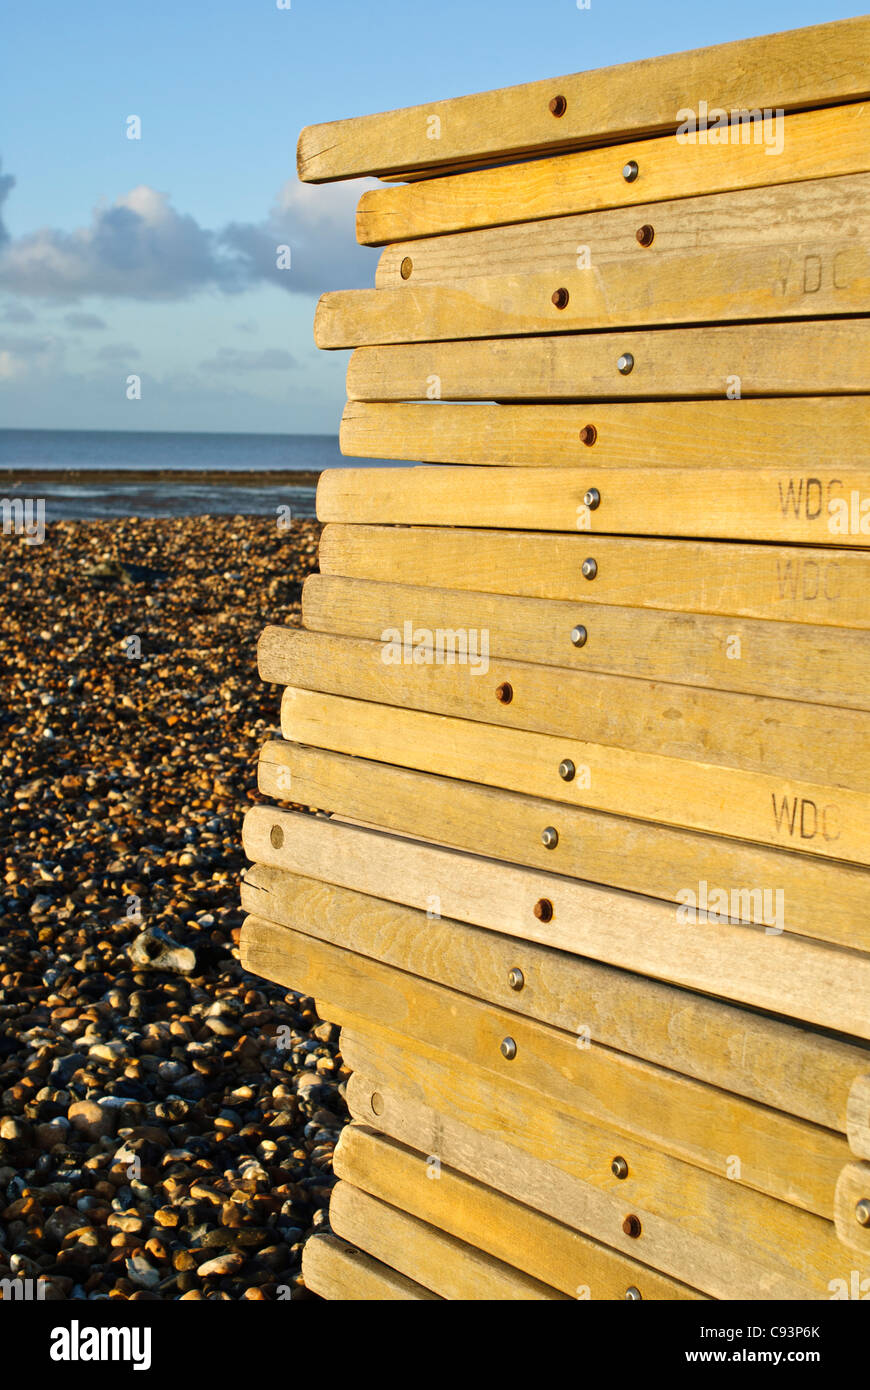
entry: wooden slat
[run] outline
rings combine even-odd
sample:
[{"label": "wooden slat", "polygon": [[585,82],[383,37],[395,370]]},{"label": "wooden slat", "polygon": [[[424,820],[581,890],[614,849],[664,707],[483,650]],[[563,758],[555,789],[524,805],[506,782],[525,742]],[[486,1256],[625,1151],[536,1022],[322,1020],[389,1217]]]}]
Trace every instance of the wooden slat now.
[{"label": "wooden slat", "polygon": [[[618,887],[671,902],[680,886],[704,881],[710,888],[762,885],[781,887],[785,927],[790,932],[853,947],[870,948],[870,875],[866,869],[782,850],[625,819],[454,780],[284,742],[267,742],[259,762],[259,788],[265,795],[296,802],[401,833],[513,863]],[[558,827],[559,845],[549,850],[541,842],[541,828],[548,825]],[[744,915],[763,926],[764,905],[753,899]]]},{"label": "wooden slat", "polygon": [[[348,396],[353,400],[390,401],[435,399],[519,401],[726,397],[729,391],[750,397],[868,393],[866,363],[870,354],[870,318],[851,319],[611,332],[357,348],[351,357],[347,377]],[[616,364],[628,353],[635,362],[630,374],[621,374]]]},{"label": "wooden slat", "polygon": [[[611,747],[578,740],[480,724],[473,721],[384,706],[371,702],[288,687],[282,699],[282,732],[284,737],[341,752],[634,818],[735,837],[863,864],[870,862],[870,794],[803,780]],[[572,760],[579,775],[566,783],[558,773],[563,760]]]},{"label": "wooden slat", "polygon": [[[552,1106],[508,1076],[499,1087],[474,1068],[456,1068],[448,1055],[431,1048],[420,1049],[388,1030],[353,1029],[342,1034],[343,1056],[354,1074],[347,1085],[351,1115],[432,1156],[691,1286],[718,1298],[828,1297],[827,1282],[842,1271],[842,1248],[830,1222],[650,1148],[579,1121],[568,1109]],[[633,1239],[622,1232],[625,1215],[638,1215],[642,1236]],[[620,1181],[611,1172],[615,1155],[627,1160],[628,1177]]]},{"label": "wooden slat", "polygon": [[[857,550],[800,548],[637,538],[568,536],[456,528],[405,528],[331,524],[323,531],[319,551],[321,573],[380,581],[388,574],[393,582],[596,604],[726,615],[862,629],[870,628],[870,554]],[[581,575],[584,559],[595,558],[598,571],[590,582]]]},{"label": "wooden slat", "polygon": [[334,1172],[353,1186],[391,1204],[572,1297],[596,1300],[625,1299],[628,1287],[641,1288],[642,1297],[651,1300],[698,1300],[705,1296],[615,1252],[550,1217],[442,1164],[365,1126],[355,1123],[344,1128],[334,1156]]},{"label": "wooden slat", "polygon": [[452,1300],[483,1300],[564,1301],[567,1296],[441,1231],[341,1181],[332,1191],[330,1202],[330,1223],[339,1236],[364,1248],[378,1260],[437,1293],[440,1297]]},{"label": "wooden slat", "polygon": [[[451,631],[452,660],[434,661],[434,637],[411,620],[409,630],[384,628],[388,641],[375,642],[269,625],[258,643],[259,674],[264,681],[437,714],[572,739],[582,730],[585,742],[710,764],[870,792],[870,714],[863,711],[836,709],[759,696],[713,691],[592,672],[577,672],[500,659],[491,660],[475,639],[464,660]],[[414,631],[433,642],[431,664],[414,661]],[[496,697],[508,683],[513,696],[506,705]]]},{"label": "wooden slat", "polygon": [[[641,1141],[712,1173],[727,1173],[729,1154],[741,1153],[738,1182],[821,1216],[829,1217],[832,1193],[849,1154],[845,1137],[631,1056],[592,1043],[579,1049],[576,1030],[569,1033],[490,1004],[285,927],[248,917],[243,927],[243,965],[261,977],[277,953],[283,960],[282,977],[316,998],[329,997],[332,1022],[351,1028],[382,1027],[449,1054],[457,1066],[481,1067],[496,1088],[507,1074],[557,1107],[567,1107],[601,1128]],[[507,1062],[499,1047],[506,1036],[515,1040],[516,1056]]]},{"label": "wooden slat", "polygon": [[[781,468],[747,469],[611,469],[590,462],[583,469],[444,467],[333,469],[322,472],[317,489],[317,515],[324,522],[512,528],[545,531],[755,540],[809,545],[870,547],[870,469],[850,468],[799,476]],[[595,489],[601,499],[592,509],[583,502],[588,490]]]},{"label": "wooden slat", "polygon": [[[870,252],[865,246],[834,237],[826,242],[793,241],[777,246],[756,248],[750,256],[744,247],[692,252],[679,251],[646,259],[608,260],[587,268],[475,277],[456,284],[419,286],[412,289],[353,289],[327,292],[319,299],[315,319],[315,343],[323,349],[551,333],[558,334],[617,328],[865,314],[870,310]],[[561,309],[551,301],[558,290],[568,297]]]},{"label": "wooden slat", "polygon": [[[479,857],[266,806],[255,806],[246,813],[243,830],[244,851],[253,862],[319,879],[424,910],[435,907],[441,915],[598,960],[864,1038],[870,1038],[870,956],[833,948],[789,934],[768,934],[754,926],[696,921],[688,925],[678,920],[673,905]],[[552,919],[545,921],[535,914],[536,904],[543,901],[552,905]]]},{"label": "wooden slat", "polygon": [[[538,272],[554,273],[578,268],[578,260],[596,266],[607,260],[626,258],[637,264],[675,252],[691,253],[727,244],[743,246],[747,254],[782,242],[865,236],[870,199],[870,175],[862,174],[836,178],[828,178],[655,203],[393,243],[380,254],[375,281],[378,288],[415,290],[421,285],[456,282],[483,275],[525,275],[532,267]],[[637,231],[641,226],[652,227],[653,241],[646,246],[638,242]]]},{"label": "wooden slat", "polygon": [[[609,147],[371,190],[362,194],[357,213],[357,239],[365,245],[379,245],[411,238],[630,205],[831,176],[856,174],[868,171],[868,124],[870,113],[864,102],[785,116],[777,128],[772,124],[733,132],[749,139],[718,144],[689,143],[674,134]],[[634,181],[626,181],[622,170],[630,160],[639,166]],[[772,156],[774,141],[780,145],[779,152]]]},{"label": "wooden slat", "polygon": [[352,457],[402,459],[421,462],[536,467],[587,467],[592,463],[609,467],[769,467],[772,460],[794,472],[837,469],[842,465],[856,467],[870,460],[870,406],[865,396],[768,398],[708,401],[601,403],[593,405],[497,405],[490,403],[407,403],[347,402],[341,426],[341,452]]},{"label": "wooden slat", "polygon": [[[379,114],[313,125],[303,130],[298,143],[298,177],[311,182],[438,167],[621,138],[629,134],[676,129],[680,108],[696,102],[698,93],[709,93],[710,121],[715,107],[739,110],[776,107],[790,109],[860,98],[869,92],[859,55],[868,43],[867,19],[857,18],[664,56]],[[567,106],[562,117],[554,117],[548,105],[555,95],[563,95]]]},{"label": "wooden slat", "polygon": [[[870,1223],[859,1221],[856,1209],[860,1204],[866,1204],[870,1210],[870,1162],[856,1162],[845,1165],[835,1188],[834,1216],[837,1235],[846,1247],[858,1255],[865,1268],[870,1267]],[[864,1298],[870,1294],[870,1280],[866,1280],[860,1291]]]},{"label": "wooden slat", "polygon": [[870,1160],[870,1071],[853,1081],[847,1103],[847,1135],[851,1150],[857,1157]]},{"label": "wooden slat", "polygon": [[[486,631],[491,657],[520,660],[584,673],[597,671],[723,690],[733,690],[831,706],[870,709],[870,642],[861,631],[691,614],[512,597],[312,574],[303,585],[303,621],[309,630],[379,640],[388,627],[402,632],[410,614],[415,628]],[[583,625],[587,638],[581,647],[571,641],[571,632]]]},{"label": "wooden slat", "polygon": [[340,1301],[441,1301],[437,1295],[333,1235],[317,1233],[307,1240],[302,1253],[302,1269],[306,1288],[327,1300]]}]

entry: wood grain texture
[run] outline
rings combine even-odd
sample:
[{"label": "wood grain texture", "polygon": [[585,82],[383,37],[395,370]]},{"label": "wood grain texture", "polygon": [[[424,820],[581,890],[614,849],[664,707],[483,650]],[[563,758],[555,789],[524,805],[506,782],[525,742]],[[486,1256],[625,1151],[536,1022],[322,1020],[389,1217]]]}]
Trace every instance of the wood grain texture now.
[{"label": "wood grain texture", "polygon": [[359,1123],[344,1128],[334,1156],[334,1171],[340,1179],[382,1201],[391,1204],[573,1298],[625,1299],[627,1287],[643,1285],[643,1296],[649,1300],[699,1300],[705,1296],[615,1252],[567,1226],[487,1186]]},{"label": "wood grain texture", "polygon": [[323,1298],[332,1301],[439,1301],[440,1297],[332,1234],[315,1234],[306,1241],[302,1254],[302,1270],[306,1288]]},{"label": "wood grain texture", "polygon": [[[777,246],[756,248],[749,257],[744,247],[662,254],[655,259],[620,259],[554,271],[527,270],[513,275],[480,275],[460,282],[399,289],[352,289],[328,292],[320,297],[315,316],[315,342],[321,349],[340,349],[365,345],[489,338],[547,333],[562,334],[617,328],[866,314],[870,308],[870,251],[861,244],[834,237],[821,241],[789,241]],[[562,308],[551,302],[557,290],[568,299]]]},{"label": "wood grain texture", "polygon": [[[563,1107],[550,1106],[509,1077],[495,1088],[483,1072],[454,1067],[450,1056],[431,1048],[421,1049],[387,1030],[353,1029],[342,1034],[343,1057],[354,1072],[347,1089],[351,1115],[472,1176],[691,1286],[718,1298],[828,1297],[828,1280],[841,1273],[842,1249],[831,1222],[628,1139],[623,1139],[580,1120]],[[623,1233],[623,1221],[628,1213],[638,1216],[643,1233],[637,1239]],[[613,1156],[625,1158],[628,1177],[619,1181],[610,1170]]]},{"label": "wood grain texture", "polygon": [[[627,134],[676,129],[679,109],[695,102],[697,92],[709,92],[710,120],[713,106],[739,110],[771,107],[798,108],[864,97],[869,87],[856,57],[868,43],[866,18],[857,18],[659,57],[379,114],[307,126],[299,137],[297,160],[299,178],[312,182],[437,167],[624,138]],[[565,114],[554,119],[548,104],[556,94],[565,96]]]},{"label": "wood grain texture", "polygon": [[[578,1047],[578,1035],[517,1014],[286,927],[249,917],[243,926],[244,958],[253,974],[264,975],[267,962],[280,951],[287,977],[316,998],[329,998],[332,1022],[351,1028],[381,1027],[452,1056],[457,1067],[481,1067],[496,1088],[507,1075],[557,1107],[566,1107],[602,1129],[649,1144],[711,1173],[727,1174],[729,1155],[741,1153],[739,1182],[823,1217],[830,1216],[831,1196],[849,1152],[845,1137],[637,1058],[591,1043]],[[517,1054],[508,1062],[499,1047],[506,1036],[514,1040]],[[265,937],[270,943],[264,952],[260,944]]]},{"label": "wood grain texture", "polygon": [[[244,962],[253,948],[264,977],[293,989],[280,927],[286,927],[463,992],[481,1000],[575,1033],[581,1008],[591,1042],[623,1052],[840,1133],[845,1132],[847,1099],[854,1079],[870,1061],[869,1051],[814,1031],[560,951],[471,926],[295,874],[256,865],[247,872],[241,886],[242,909],[251,915],[240,940]],[[511,984],[511,971],[521,971],[521,989]]]},{"label": "wood grain texture", "polygon": [[[836,1187],[834,1205],[834,1220],[838,1237],[849,1250],[856,1253],[862,1261],[865,1269],[870,1268],[870,1224],[858,1220],[856,1209],[861,1204],[865,1204],[870,1211],[870,1162],[855,1162],[844,1166]],[[870,1293],[870,1278],[862,1285],[861,1292],[865,1297]]]},{"label": "wood grain texture", "polygon": [[[780,467],[812,473],[866,463],[870,457],[870,404],[865,396],[843,396],[664,402],[600,402],[593,405],[497,405],[490,403],[410,403],[347,402],[341,426],[341,452],[352,457],[404,459],[420,462],[535,467],[673,467],[768,467],[774,458]],[[594,442],[585,445],[580,432],[592,428]]]},{"label": "wood grain texture", "polygon": [[[864,711],[833,709],[773,698],[707,690],[592,672],[576,672],[489,657],[474,634],[469,654],[468,629],[449,630],[435,661],[436,634],[446,629],[420,629],[412,622],[409,630],[383,628],[384,641],[371,641],[269,625],[258,643],[259,675],[265,681],[421,711],[572,739],[582,732],[584,742],[711,764],[870,792],[870,714]],[[497,698],[506,683],[512,692],[509,704]],[[420,645],[431,661],[419,661]]]},{"label": "wood grain texture", "polygon": [[[425,236],[592,211],[829,176],[859,174],[868,170],[868,110],[864,102],[784,116],[778,135],[774,123],[736,131],[742,142],[712,143],[688,142],[677,133],[623,144],[371,190],[361,196],[357,214],[357,240],[364,245],[379,245]],[[622,170],[630,160],[639,165],[635,180],[626,182]],[[779,153],[771,154],[775,139],[780,145]]]},{"label": "wood grain texture", "polygon": [[[285,738],[354,755],[619,815],[784,847],[860,864],[870,863],[870,793],[810,781],[591,743],[582,740],[485,725],[478,722],[288,687],[282,698],[282,733]],[[565,759],[579,770],[572,781],[564,781],[558,770]]]},{"label": "wood grain texture", "polygon": [[[573,532],[762,541],[802,545],[870,547],[870,468],[796,474],[781,468],[749,469],[657,469],[611,468],[589,463],[584,468],[446,467],[331,469],[321,474],[317,490],[317,515],[322,522],[526,529],[534,531]],[[584,502],[591,488],[600,498],[591,507]]]},{"label": "wood grain texture", "polygon": [[[612,398],[639,399],[727,398],[728,391],[747,397],[868,393],[866,362],[870,352],[870,318],[828,320],[604,332],[357,348],[351,356],[347,377],[348,397],[353,400],[398,401],[408,400],[589,401]],[[617,364],[628,353],[635,363],[628,374],[620,373]]]},{"label": "wood grain texture", "polygon": [[[812,549],[766,545],[599,536],[594,538],[514,531],[485,531],[473,528],[397,528],[382,526],[329,524],[322,534],[319,551],[321,573],[381,581],[386,573],[393,582],[603,605],[726,615],[861,629],[870,628],[870,554],[860,550]],[[586,557],[596,559],[596,575],[591,581],[582,576],[581,567]]]},{"label": "wood grain texture", "polygon": [[[496,859],[625,889],[673,902],[682,886],[704,882],[710,888],[725,886],[729,892],[747,884],[781,887],[784,925],[787,931],[850,947],[869,947],[866,923],[870,917],[870,874],[866,869],[786,851],[626,819],[326,751],[289,742],[269,741],[262,750],[258,774],[260,791],[283,802],[289,800],[400,833]],[[747,919],[764,926],[765,903],[753,897],[744,905]],[[558,828],[559,842],[552,850],[542,845],[541,828],[550,825]]]},{"label": "wood grain texture", "polygon": [[[870,175],[861,174],[839,178],[826,178],[655,203],[398,242],[386,246],[379,257],[375,285],[381,289],[415,289],[421,285],[452,283],[483,275],[520,275],[535,271],[553,273],[576,269],[580,260],[596,265],[623,257],[635,264],[675,252],[692,253],[724,245],[741,245],[750,256],[755,249],[784,242],[845,237],[855,240],[865,237],[870,200]],[[653,239],[649,246],[638,243],[637,232],[641,226],[652,227]]]},{"label": "wood grain texture", "polygon": [[[347,825],[265,806],[255,806],[246,813],[243,830],[244,851],[253,862],[319,879],[441,915],[577,954],[863,1038],[870,1036],[870,956],[833,948],[789,934],[768,934],[755,926],[696,919],[691,925],[678,919],[674,905]],[[547,922],[535,913],[536,903],[549,902],[553,916]]]},{"label": "wood grain texture", "polygon": [[[303,619],[306,629],[379,641],[386,628],[403,629],[409,619],[414,629],[486,632],[490,656],[540,664],[563,671],[608,673],[721,690],[732,690],[830,706],[870,709],[870,640],[858,630],[703,615],[514,597],[314,574],[305,581],[302,597]],[[576,645],[570,635],[580,625],[586,630],[584,645]]]},{"label": "wood grain texture", "polygon": [[332,1192],[330,1202],[330,1223],[339,1236],[365,1249],[376,1259],[446,1299],[480,1301],[493,1300],[564,1301],[567,1296],[473,1247],[344,1182],[339,1182]]},{"label": "wood grain texture", "polygon": [[855,1079],[851,1087],[847,1103],[847,1135],[851,1150],[859,1158],[870,1160],[870,1071]]}]

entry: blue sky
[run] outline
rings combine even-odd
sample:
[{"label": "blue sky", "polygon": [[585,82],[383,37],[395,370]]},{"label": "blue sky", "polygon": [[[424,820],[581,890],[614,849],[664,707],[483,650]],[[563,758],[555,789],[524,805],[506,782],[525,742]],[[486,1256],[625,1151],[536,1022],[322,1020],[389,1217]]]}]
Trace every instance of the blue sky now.
[{"label": "blue sky", "polygon": [[[0,74],[0,423],[12,427],[209,430],[336,433],[342,407],[347,354],[317,352],[310,331],[316,299],[324,289],[371,284],[378,253],[355,245],[353,211],[364,182],[304,188],[295,178],[295,144],[301,126],[861,14],[865,5],[734,1],[711,8],[690,0],[592,0],[587,10],[570,0],[296,0],[285,10],[273,0],[149,0],[143,4],[7,0]],[[270,269],[278,242],[292,247],[293,269],[279,275]],[[142,400],[128,402],[124,383],[131,372],[142,376]],[[126,138],[130,115],[141,118],[141,140]]]}]

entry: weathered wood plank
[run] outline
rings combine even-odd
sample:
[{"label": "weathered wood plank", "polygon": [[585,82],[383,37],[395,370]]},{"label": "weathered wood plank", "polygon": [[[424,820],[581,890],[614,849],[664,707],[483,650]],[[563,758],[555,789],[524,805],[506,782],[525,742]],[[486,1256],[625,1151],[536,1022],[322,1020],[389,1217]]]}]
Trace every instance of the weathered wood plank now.
[{"label": "weathered wood plank", "polygon": [[870,1071],[853,1081],[847,1103],[847,1136],[852,1152],[860,1158],[870,1160]]},{"label": "weathered wood plank", "polygon": [[[673,134],[623,144],[371,190],[361,196],[357,214],[357,238],[362,244],[375,245],[450,232],[760,186],[867,172],[869,113],[864,102],[791,115],[733,132],[743,137],[740,143],[691,143]],[[626,180],[622,171],[631,161],[638,166],[634,179]],[[767,156],[776,140],[780,148],[774,159]]]},{"label": "weathered wood plank", "polygon": [[[638,819],[771,844],[861,864],[870,863],[870,794],[798,779],[607,746],[579,740],[486,725],[474,721],[385,706],[367,701],[288,687],[282,699],[282,736],[336,751]],[[572,762],[577,774],[567,782],[559,773],[562,762]]]},{"label": "weathered wood plank", "polygon": [[[305,689],[572,739],[582,730],[584,742],[711,764],[870,792],[870,714],[862,710],[833,709],[781,699],[692,688],[594,672],[578,672],[489,657],[488,642],[482,633],[450,630],[438,647],[436,632],[411,624],[410,632],[384,627],[380,642],[269,625],[263,631],[258,644],[259,675],[266,682]],[[510,688],[509,703],[498,697]]]},{"label": "weathered wood plank", "polygon": [[[625,819],[335,753],[288,742],[268,741],[259,762],[259,789],[266,795],[308,806],[495,859],[613,886],[672,902],[683,885],[706,883],[710,894],[726,885],[729,893],[749,884],[769,887],[767,907],[753,894],[740,906],[745,918],[761,925],[776,903],[775,889],[781,889],[782,916],[786,931],[856,948],[870,949],[870,875],[866,869],[782,850]],[[551,850],[542,844],[541,827],[558,827],[559,843]]]},{"label": "weathered wood plank", "polygon": [[627,1288],[644,1285],[643,1294],[648,1300],[698,1300],[705,1296],[606,1247],[558,1221],[419,1152],[355,1122],[344,1129],[334,1155],[334,1172],[344,1181],[400,1209],[573,1298],[625,1299]]},{"label": "weathered wood plank", "polygon": [[[842,1272],[842,1251],[833,1223],[647,1147],[579,1121],[570,1111],[544,1103],[538,1095],[508,1078],[497,1087],[475,1069],[455,1067],[448,1056],[431,1048],[421,1049],[387,1030],[355,1029],[342,1033],[343,1057],[354,1072],[347,1087],[352,1116],[555,1217],[614,1248],[717,1298],[828,1297],[828,1280]],[[635,1214],[641,1222],[641,1237],[631,1238],[622,1230],[626,1214]],[[627,1161],[628,1177],[618,1180],[610,1167],[616,1155]]]},{"label": "weathered wood plank", "polygon": [[[857,630],[693,614],[513,597],[313,574],[305,582],[301,599],[306,629],[379,641],[385,629],[404,631],[411,614],[412,631],[444,629],[488,634],[487,646],[492,657],[525,661],[584,673],[595,671],[832,706],[870,710],[870,640]],[[586,637],[579,646],[570,634],[582,627]]]},{"label": "weathered wood plank", "polygon": [[[834,1219],[838,1237],[849,1250],[856,1252],[866,1268],[870,1267],[870,1162],[856,1162],[845,1165],[836,1186],[834,1206]],[[860,1293],[864,1297],[870,1296],[870,1278],[861,1285]]]},{"label": "weathered wood plank", "polygon": [[253,862],[319,879],[393,901],[494,930],[765,1009],[865,1039],[870,1035],[870,956],[832,948],[805,938],[765,931],[752,925],[698,920],[686,925],[672,905],[549,874],[268,806],[255,806],[246,813],[243,829],[244,850]]},{"label": "weathered wood plank", "polygon": [[421,462],[534,467],[588,467],[592,462],[608,467],[769,467],[772,460],[797,472],[861,465],[870,459],[870,406],[865,396],[795,397],[707,401],[600,403],[594,405],[497,405],[490,403],[387,403],[350,401],[345,407],[341,429],[341,452],[352,457],[403,459]]},{"label": "weathered wood plank", "polygon": [[299,875],[257,865],[247,871],[241,887],[242,910],[250,914],[240,945],[244,963],[254,949],[264,977],[293,989],[278,924],[393,966],[576,1034],[580,1000],[590,1041],[635,1056],[841,1133],[845,1132],[847,1099],[855,1078],[870,1061],[868,1050],[808,1029],[621,971],[591,960],[474,927]]},{"label": "weathered wood plank", "polygon": [[[739,1183],[828,1218],[832,1193],[849,1152],[845,1137],[634,1057],[586,1041],[585,1034],[564,1031],[509,1011],[288,928],[249,917],[242,929],[245,967],[260,976],[278,951],[283,959],[282,975],[318,999],[326,995],[332,1008],[331,1021],[350,1028],[381,1027],[452,1056],[455,1065],[482,1068],[496,1088],[507,1074],[557,1107],[567,1107],[599,1127],[653,1146],[715,1174],[727,1173],[729,1156],[740,1151]],[[513,1040],[516,1055],[507,1061],[499,1049],[505,1037]],[[260,946],[265,937],[271,942],[264,952]]]},{"label": "weathered wood plank", "polygon": [[554,333],[563,334],[617,328],[865,314],[870,310],[870,252],[865,246],[837,237],[823,242],[807,240],[757,248],[749,255],[744,247],[662,254],[656,258],[609,260],[582,268],[475,277],[453,284],[420,285],[410,289],[351,289],[323,293],[315,310],[315,343],[322,349]]},{"label": "weathered wood plank", "polygon": [[378,1260],[437,1293],[440,1297],[452,1300],[483,1300],[564,1301],[567,1296],[406,1213],[344,1182],[340,1182],[332,1191],[330,1202],[330,1224],[339,1236],[365,1249]]},{"label": "weathered wood plank", "polygon": [[[520,401],[717,397],[858,394],[868,393],[866,362],[870,353],[870,318],[832,320],[590,333],[357,348],[351,356],[347,377],[348,397],[353,400],[394,401],[430,399]],[[627,374],[617,365],[630,357],[633,364]]]},{"label": "weathered wood plank", "polygon": [[[867,20],[857,18],[669,55],[379,114],[313,125],[301,131],[297,161],[300,179],[312,182],[423,169],[619,139],[629,134],[674,130],[681,120],[680,109],[702,92],[709,93],[709,121],[715,122],[713,107],[742,111],[775,107],[790,109],[858,99],[868,94],[867,78],[856,59],[867,44]],[[563,115],[555,117],[549,105],[557,94],[566,100]]]},{"label": "weathered wood plank", "polygon": [[[870,628],[870,554],[858,550],[820,549],[643,538],[569,536],[457,528],[408,528],[331,524],[323,531],[319,551],[320,569],[325,574],[381,581],[387,573],[393,582],[598,604],[727,615],[863,629]],[[587,557],[596,561],[592,579],[583,578],[582,566]]]},{"label": "weathered wood plank", "polygon": [[[866,236],[866,222],[870,201],[870,174],[835,177],[655,203],[393,243],[385,247],[379,258],[375,282],[378,289],[411,288],[492,274],[517,275],[535,271],[553,273],[577,268],[588,259],[593,266],[615,258],[627,257],[637,261],[674,252],[690,253],[725,244],[742,245],[750,256],[755,249],[790,241]],[[651,228],[653,240],[649,242],[649,231],[638,241],[639,228]]]},{"label": "weathered wood plank", "polygon": [[306,1288],[324,1298],[333,1301],[440,1301],[439,1296],[374,1259],[369,1255],[330,1234],[315,1234],[306,1241],[302,1254],[302,1270]]},{"label": "weathered wood plank", "polygon": [[786,469],[657,469],[610,468],[589,462],[584,468],[442,467],[333,469],[322,472],[317,489],[317,515],[324,522],[501,528],[549,531],[766,541],[793,544],[870,547],[870,468],[796,474]]}]

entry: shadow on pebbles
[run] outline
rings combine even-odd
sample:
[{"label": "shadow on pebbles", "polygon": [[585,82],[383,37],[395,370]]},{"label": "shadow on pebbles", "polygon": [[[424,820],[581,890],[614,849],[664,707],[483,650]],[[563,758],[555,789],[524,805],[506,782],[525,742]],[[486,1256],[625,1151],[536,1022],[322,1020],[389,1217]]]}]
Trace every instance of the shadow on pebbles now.
[{"label": "shadow on pebbles", "polygon": [[29,1289],[48,1299],[279,1299],[308,1297],[300,1276],[301,1245],[311,1229],[325,1226],[333,1147],[347,1115],[343,1095],[347,1074],[336,1051],[337,1028],[317,1020],[314,1002],[245,974],[238,959],[241,818],[256,792],[256,754],[278,720],[278,690],[259,683],[255,643],[266,621],[299,623],[299,584],[314,565],[319,527],[301,520],[284,532],[266,518],[215,518],[56,523],[39,546],[13,535],[0,538],[2,605],[2,847],[4,859],[0,925],[0,1279],[40,1280]]}]

